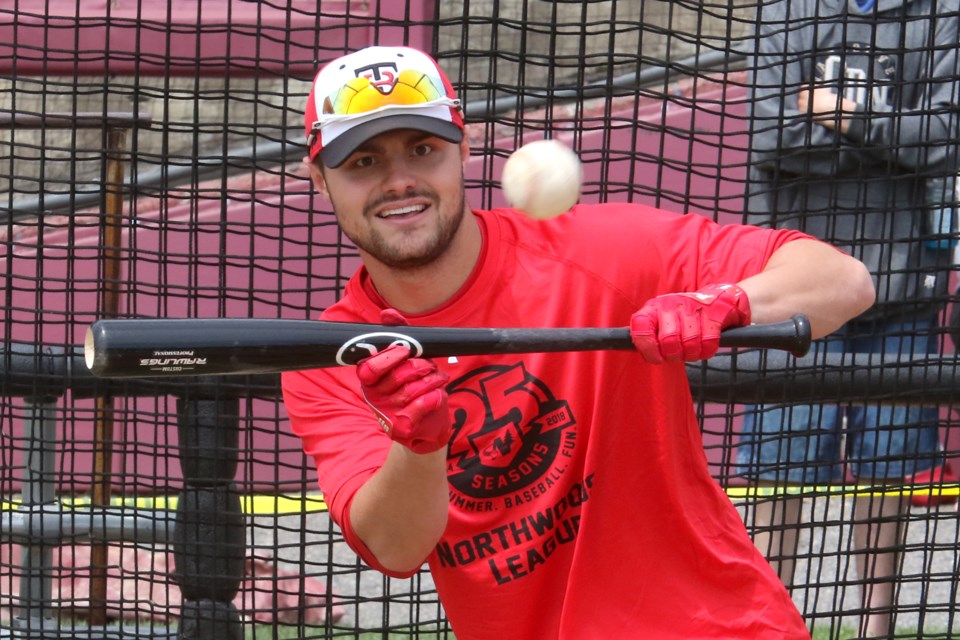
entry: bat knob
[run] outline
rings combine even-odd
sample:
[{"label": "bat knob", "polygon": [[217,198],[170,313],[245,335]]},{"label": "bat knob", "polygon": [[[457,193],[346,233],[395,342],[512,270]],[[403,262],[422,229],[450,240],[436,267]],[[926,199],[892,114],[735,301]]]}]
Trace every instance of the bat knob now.
[{"label": "bat knob", "polygon": [[802,357],[808,353],[812,342],[812,329],[808,317],[804,314],[797,314],[792,317],[796,330],[794,347],[789,350],[791,354],[797,357]]},{"label": "bat knob", "polygon": [[85,363],[88,369],[93,370],[96,359],[96,354],[94,333],[92,327],[89,326],[85,334],[84,345],[84,355]]}]

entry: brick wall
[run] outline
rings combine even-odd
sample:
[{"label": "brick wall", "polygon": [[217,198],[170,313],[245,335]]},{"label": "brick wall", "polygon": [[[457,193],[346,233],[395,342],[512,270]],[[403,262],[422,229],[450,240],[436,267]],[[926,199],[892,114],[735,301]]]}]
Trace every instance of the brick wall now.
[{"label": "brick wall", "polygon": [[[539,0],[472,0],[441,2],[439,45],[442,65],[460,87],[465,102],[487,99],[490,83],[509,92],[511,87],[561,87],[659,66],[664,59],[677,60],[699,52],[744,48],[754,4],[740,0],[716,4],[646,0],[551,2]],[[301,109],[308,87],[306,80],[286,78],[180,78],[119,77],[22,77],[0,80],[0,110],[34,113],[68,112],[149,112],[154,125],[127,138],[127,147],[143,160],[140,169],[146,171],[166,163],[189,164],[195,156],[219,158],[230,149],[246,147],[258,141],[300,140],[298,133],[284,134],[287,127],[301,127]],[[0,207],[38,192],[62,193],[86,182],[96,186],[102,170],[103,131],[0,131]],[[466,6],[470,20],[459,20]],[[458,53],[465,52],[465,67]]]}]

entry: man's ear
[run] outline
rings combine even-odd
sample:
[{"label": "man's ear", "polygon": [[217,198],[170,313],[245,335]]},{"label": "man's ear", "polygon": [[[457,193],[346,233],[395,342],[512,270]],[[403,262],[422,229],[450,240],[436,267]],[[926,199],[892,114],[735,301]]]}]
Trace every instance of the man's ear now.
[{"label": "man's ear", "polygon": [[323,173],[320,167],[307,156],[303,158],[303,163],[307,168],[310,175],[311,179],[317,190],[325,199],[330,200]]},{"label": "man's ear", "polygon": [[465,167],[470,157],[470,149],[469,140],[465,131],[462,140],[461,139],[460,147],[462,162]]}]

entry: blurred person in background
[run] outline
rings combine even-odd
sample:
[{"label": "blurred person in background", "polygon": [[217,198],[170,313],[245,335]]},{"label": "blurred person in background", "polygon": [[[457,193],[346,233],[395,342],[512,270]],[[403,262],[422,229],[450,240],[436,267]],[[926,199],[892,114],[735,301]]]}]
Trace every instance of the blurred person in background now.
[{"label": "blurred person in background", "polygon": [[[946,301],[956,230],[951,222],[952,180],[958,170],[958,0],[792,0],[760,4],[750,87],[751,160],[747,185],[748,223],[805,231],[851,253],[866,263],[875,281],[878,304],[815,347],[821,352],[868,352],[879,356],[912,358],[938,352],[937,321]],[[941,478],[945,474],[937,407],[869,404],[824,405],[748,406],[737,456],[739,474],[763,485],[818,484],[842,481],[847,469],[860,481],[882,488],[911,479]],[[876,494],[855,500],[853,538],[865,609],[860,634],[876,638],[891,635],[892,606],[907,498]],[[754,513],[755,540],[789,588],[793,586],[802,497],[788,496],[759,502]]]}]

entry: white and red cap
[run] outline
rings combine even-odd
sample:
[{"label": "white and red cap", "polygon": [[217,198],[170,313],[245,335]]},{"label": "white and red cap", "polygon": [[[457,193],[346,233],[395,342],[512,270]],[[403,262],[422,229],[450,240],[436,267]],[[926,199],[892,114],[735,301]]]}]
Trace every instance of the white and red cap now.
[{"label": "white and red cap", "polygon": [[305,109],[305,128],[310,159],[315,160],[318,154],[325,165],[335,169],[365,141],[379,134],[396,129],[411,129],[423,131],[455,143],[463,139],[463,120],[459,102],[449,80],[432,57],[418,50],[406,47],[388,47],[372,46],[333,60],[323,67],[315,77]]}]

